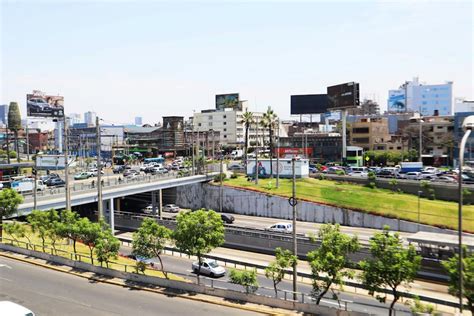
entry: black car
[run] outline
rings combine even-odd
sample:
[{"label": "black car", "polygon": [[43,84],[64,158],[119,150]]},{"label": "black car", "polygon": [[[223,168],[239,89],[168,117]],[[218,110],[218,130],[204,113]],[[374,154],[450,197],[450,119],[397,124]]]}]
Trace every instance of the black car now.
[{"label": "black car", "polygon": [[45,183],[48,187],[57,186],[63,186],[65,185],[65,181],[60,178],[58,178],[54,177],[56,178],[51,178],[46,181]]},{"label": "black car", "polygon": [[233,216],[229,214],[221,214],[221,217],[222,221],[228,224],[232,224],[235,220],[234,216]]}]

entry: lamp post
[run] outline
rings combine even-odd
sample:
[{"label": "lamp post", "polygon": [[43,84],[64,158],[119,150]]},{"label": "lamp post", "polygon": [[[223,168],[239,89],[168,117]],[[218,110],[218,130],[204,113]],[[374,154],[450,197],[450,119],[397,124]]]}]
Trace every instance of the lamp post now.
[{"label": "lamp post", "polygon": [[422,118],[421,114],[420,112],[419,125],[419,162],[422,162],[422,149],[423,151],[422,142],[423,142],[422,137],[422,123],[424,122]]},{"label": "lamp post", "polygon": [[418,191],[418,221],[417,219],[418,227],[418,231],[420,231],[420,202],[421,196],[423,192],[424,191]]},{"label": "lamp post", "polygon": [[460,314],[462,314],[463,308],[463,261],[462,238],[462,208],[463,202],[462,179],[462,169],[464,161],[464,154],[466,142],[469,137],[474,126],[474,116],[469,116],[464,119],[462,126],[465,132],[461,141],[459,151],[459,163],[458,186],[458,262],[459,284],[458,283],[459,291],[459,304]]}]

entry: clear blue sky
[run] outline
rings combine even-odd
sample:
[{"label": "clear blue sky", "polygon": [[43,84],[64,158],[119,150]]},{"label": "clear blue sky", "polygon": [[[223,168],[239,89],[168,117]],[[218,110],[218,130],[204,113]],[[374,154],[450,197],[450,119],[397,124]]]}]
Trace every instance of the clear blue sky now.
[{"label": "clear blue sky", "polygon": [[361,97],[375,98],[385,109],[387,91],[416,76],[428,83],[454,82],[454,95],[473,99],[473,5],[471,1],[376,1],[351,1],[261,2],[254,4],[249,2],[109,1],[1,1],[1,36],[0,103],[19,101],[25,114],[25,94],[34,89],[65,96],[66,113],[82,113],[91,109],[110,122],[132,122],[134,116],[143,116],[145,122],[159,122],[163,115],[191,116],[193,112],[214,107],[214,95],[220,93],[240,92],[241,98],[249,100],[250,110],[264,110],[270,104],[282,118],[290,118],[290,94],[325,93],[326,86],[349,81],[360,81]]}]

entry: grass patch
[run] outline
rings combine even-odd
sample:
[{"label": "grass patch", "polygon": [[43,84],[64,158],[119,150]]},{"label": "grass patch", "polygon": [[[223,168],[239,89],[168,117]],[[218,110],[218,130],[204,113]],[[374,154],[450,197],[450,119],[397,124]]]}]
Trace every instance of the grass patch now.
[{"label": "grass patch", "polygon": [[[309,178],[303,179],[297,179],[296,188],[296,194],[298,199],[336,206],[388,217],[408,220],[418,222],[418,196],[402,193],[395,194],[390,189],[370,188],[355,184]],[[444,228],[457,229],[457,220],[458,206],[456,202],[422,199],[420,205],[420,222]],[[269,194],[268,186],[271,181],[271,194],[289,197],[292,191],[292,183],[290,179],[280,179],[280,187],[276,188],[274,179],[259,179],[258,187],[253,181],[249,181],[243,176],[233,179],[228,179],[224,185],[228,186],[253,190]],[[474,232],[474,205],[463,205],[463,227],[465,231]]]},{"label": "grass patch", "polygon": [[[57,241],[55,246],[56,252],[51,245],[50,240],[47,240],[45,248],[45,252],[71,259],[71,254],[73,254],[74,256],[72,242],[70,246],[66,240]],[[119,255],[117,259],[109,262],[109,268],[121,271],[131,272],[135,272],[136,261],[132,259],[125,257]],[[77,256],[77,260],[91,264],[89,247],[83,243],[77,242],[76,244]],[[34,246],[34,250],[39,251],[43,251],[41,238],[34,234],[30,231],[28,237]],[[164,278],[163,272],[153,269],[149,269],[147,268],[144,273],[146,275]],[[29,243],[27,238],[18,238],[19,243],[14,241],[11,243],[20,247],[26,248],[26,243]],[[184,279],[168,272],[168,278],[172,280],[185,281]],[[9,239],[14,239],[13,237],[3,232],[3,236]],[[100,266],[100,264],[94,255],[94,265]],[[105,262],[102,267],[106,267]]]}]

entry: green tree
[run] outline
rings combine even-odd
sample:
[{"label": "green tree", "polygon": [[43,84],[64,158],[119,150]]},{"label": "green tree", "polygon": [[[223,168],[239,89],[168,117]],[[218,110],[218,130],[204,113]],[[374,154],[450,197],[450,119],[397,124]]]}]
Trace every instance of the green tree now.
[{"label": "green tree", "polygon": [[105,261],[107,269],[109,267],[109,263],[111,259],[118,259],[118,254],[120,247],[120,241],[115,237],[110,229],[105,229],[107,230],[102,231],[96,243],[94,251],[98,260],[102,266]]},{"label": "green tree", "polygon": [[84,244],[88,246],[90,253],[91,263],[94,264],[93,253],[94,248],[96,244],[101,236],[102,232],[102,227],[103,223],[98,223],[90,222],[88,218],[81,218],[77,223],[79,234],[79,238]]},{"label": "green tree", "polygon": [[1,241],[3,230],[3,217],[9,217],[16,213],[19,205],[23,202],[23,197],[19,193],[12,189],[4,189],[0,191],[0,239]]},{"label": "green tree", "polygon": [[57,211],[53,209],[51,209],[46,212],[49,222],[48,229],[46,233],[46,237],[51,241],[51,244],[54,250],[56,250],[56,242],[64,238],[62,236],[60,233],[59,226],[59,222],[60,218]]},{"label": "green tree", "polygon": [[[21,116],[18,104],[17,102],[10,102],[8,116],[8,129],[9,129],[14,132],[15,142],[15,151],[19,154],[18,135],[18,131],[22,128],[21,123]],[[20,156],[18,155],[17,157],[17,161],[20,162]]]},{"label": "green tree", "polygon": [[247,159],[249,140],[249,132],[250,126],[254,123],[254,119],[253,114],[252,112],[247,111],[242,114],[242,119],[241,123],[244,124],[245,133],[244,138],[244,159],[246,166],[247,164]]},{"label": "green tree", "polygon": [[[467,254],[466,248],[464,248],[462,261],[463,265],[463,295],[466,299],[472,315],[474,315],[474,252]],[[443,262],[443,267],[447,270],[449,277],[449,293],[454,296],[459,296],[459,277],[458,262],[459,256],[455,254],[455,256],[446,261]]]},{"label": "green tree", "polygon": [[12,221],[14,222],[4,224],[3,228],[6,234],[10,235],[18,244],[20,238],[25,238],[27,239],[29,244],[31,244],[31,241],[27,233],[28,232],[25,224],[20,223],[16,221]]},{"label": "green tree", "polygon": [[79,216],[77,213],[70,210],[65,210],[60,213],[60,220],[56,228],[58,233],[61,237],[70,239],[73,243],[73,250],[75,254],[77,253],[76,244],[80,237],[80,233],[79,228],[77,224],[79,220]]},{"label": "green tree", "polygon": [[272,162],[273,152],[273,135],[274,129],[277,124],[278,117],[277,117],[276,113],[272,110],[270,106],[269,106],[267,110],[263,115],[263,117],[260,123],[263,127],[268,129],[269,135],[269,146],[270,156],[269,154],[270,162],[270,177],[274,176],[273,175],[273,166]]},{"label": "green tree", "polygon": [[275,261],[271,262],[265,269],[265,275],[267,278],[272,280],[276,299],[278,296],[278,285],[283,279],[285,272],[285,270],[291,267],[297,263],[297,257],[293,255],[291,251],[287,250],[283,250],[279,247],[275,249]]},{"label": "green tree", "polygon": [[253,293],[258,289],[259,285],[258,283],[256,270],[245,271],[243,270],[231,269],[230,271],[229,278],[231,283],[236,284],[243,286],[247,294]]},{"label": "green tree", "polygon": [[133,235],[132,245],[133,249],[132,253],[136,256],[147,258],[157,257],[159,259],[161,270],[167,279],[167,273],[165,272],[162,259],[161,254],[165,247],[167,242],[171,241],[172,231],[165,227],[159,224],[153,219],[149,218],[145,218],[142,222],[140,227]]},{"label": "green tree", "polygon": [[57,212],[53,209],[46,211],[34,210],[26,217],[31,226],[32,232],[36,234],[41,238],[43,251],[45,251],[45,246],[46,240],[50,234],[50,230],[54,229],[54,227],[59,219]]},{"label": "green tree", "polygon": [[352,237],[340,232],[340,225],[325,224],[320,229],[318,233],[318,238],[320,246],[307,254],[311,269],[313,287],[312,294],[316,299],[316,304],[318,304],[334,283],[342,288],[344,278],[351,278],[355,275],[353,271],[346,269],[349,264],[348,255],[359,250],[360,246],[357,236]]},{"label": "green tree", "polygon": [[[417,254],[413,245],[405,247],[398,233],[391,234],[387,225],[382,232],[378,232],[370,239],[370,252],[373,258],[360,262],[360,266],[363,271],[361,277],[363,283],[367,288],[370,295],[374,295],[381,288],[388,287],[391,291],[393,298],[389,311],[389,316],[392,315],[395,303],[399,300],[400,296],[398,288],[401,284],[408,284],[413,281],[420,267],[421,257]],[[386,303],[387,296],[375,295],[380,302]]]},{"label": "green tree", "polygon": [[177,225],[173,235],[176,243],[176,247],[183,252],[198,258],[198,263],[199,267],[197,273],[197,280],[199,284],[199,279],[202,262],[202,256],[217,247],[221,246],[224,242],[224,226],[220,215],[211,210],[209,211],[202,209],[194,212],[182,213],[178,214],[177,219]]}]

